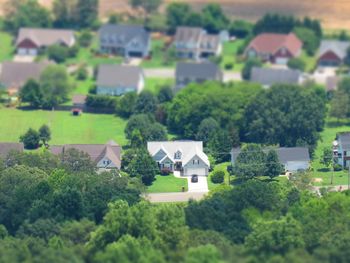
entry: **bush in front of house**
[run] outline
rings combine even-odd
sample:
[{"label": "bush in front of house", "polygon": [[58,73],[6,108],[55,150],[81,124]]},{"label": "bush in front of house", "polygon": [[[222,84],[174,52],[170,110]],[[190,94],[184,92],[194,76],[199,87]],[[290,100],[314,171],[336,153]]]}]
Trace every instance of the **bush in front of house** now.
[{"label": "bush in front of house", "polygon": [[88,75],[88,71],[87,71],[86,67],[82,66],[81,67],[80,66],[76,72],[76,77],[77,79],[82,81],[87,79]]},{"label": "bush in front of house", "polygon": [[343,167],[339,164],[335,164],[334,167],[334,171],[339,171],[343,170]]},{"label": "bush in front of house", "polygon": [[212,174],[211,179],[211,181],[216,184],[219,184],[224,182],[224,179],[225,175],[224,171],[216,171]]},{"label": "bush in front of house", "polygon": [[225,66],[225,70],[232,70],[234,66],[233,63],[226,63]]}]

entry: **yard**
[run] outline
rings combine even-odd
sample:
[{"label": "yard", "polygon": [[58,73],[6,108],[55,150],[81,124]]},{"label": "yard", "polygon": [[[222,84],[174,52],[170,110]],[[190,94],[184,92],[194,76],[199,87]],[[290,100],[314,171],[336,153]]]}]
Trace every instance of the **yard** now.
[{"label": "yard", "polygon": [[0,40],[1,38],[0,45],[0,62],[11,60],[13,56],[14,52],[14,48],[12,42],[12,36],[9,34],[4,32],[0,32]]},{"label": "yard", "polygon": [[167,176],[157,175],[155,180],[152,185],[147,188],[147,192],[150,193],[156,193],[177,192],[182,192],[182,188],[185,187],[185,192],[186,190],[187,192],[188,188],[187,178],[177,178],[172,175],[172,174]]},{"label": "yard", "polygon": [[152,54],[152,58],[148,60],[143,60],[142,64],[141,62],[141,67],[144,68],[158,68],[171,67],[175,67],[176,61],[176,60],[171,58],[167,59],[166,60],[167,52],[165,45],[165,41],[162,39],[153,39],[152,42],[152,48],[151,46]]},{"label": "yard", "polygon": [[301,55],[300,58],[305,62],[306,68],[305,66],[305,71],[310,73],[314,71],[317,65],[317,56],[308,56],[304,50],[303,50]]},{"label": "yard", "polygon": [[155,94],[159,92],[160,88],[161,88],[164,86],[168,86],[173,87],[174,83],[174,80],[172,79],[164,79],[150,78],[146,78],[145,83],[145,90],[151,91],[151,92],[155,93]]},{"label": "yard", "polygon": [[[208,187],[210,191],[214,190],[219,187],[223,185],[230,185],[230,178],[232,181],[232,179],[227,171],[227,166],[231,165],[230,164],[228,161],[227,163],[223,163],[216,165],[214,169],[209,175],[207,179],[208,183]],[[225,175],[225,178],[224,183],[220,184],[215,184],[211,181],[211,177],[215,171],[224,171]]]},{"label": "yard", "polygon": [[244,62],[239,60],[237,53],[240,47],[244,44],[244,40],[236,40],[232,42],[227,42],[223,44],[223,48],[221,66],[223,68],[225,68],[225,65],[229,64],[233,64],[233,71],[240,72],[244,66]]},{"label": "yard", "polygon": [[91,114],[85,113],[79,117],[72,117],[68,111],[44,111],[40,110],[30,111],[14,109],[2,108],[0,111],[0,118],[1,122],[0,131],[0,141],[17,142],[20,136],[30,127],[37,129],[43,124],[47,124],[51,128],[52,136],[51,144],[87,143],[105,143],[111,139],[115,140],[119,145],[125,145],[127,141],[124,135],[124,129],[126,125],[126,121],[113,115],[101,114]]},{"label": "yard", "polygon": [[[330,169],[328,169],[322,164],[320,162],[324,147],[332,147],[332,142],[334,141],[335,137],[338,132],[350,131],[350,123],[346,122],[342,122],[338,123],[333,119],[328,120],[324,131],[321,134],[321,139],[318,144],[312,164],[313,171],[311,176],[317,180],[323,179],[321,182],[315,182],[314,184],[318,186],[331,186],[331,181],[332,173]],[[348,171],[337,171],[339,172],[334,172],[334,176],[333,185],[348,185]]]}]

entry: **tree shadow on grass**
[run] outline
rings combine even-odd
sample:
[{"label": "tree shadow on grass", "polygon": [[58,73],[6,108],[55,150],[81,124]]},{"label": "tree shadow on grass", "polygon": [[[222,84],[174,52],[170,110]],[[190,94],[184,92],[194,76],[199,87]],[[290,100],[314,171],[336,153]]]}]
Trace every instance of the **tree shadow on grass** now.
[{"label": "tree shadow on grass", "polygon": [[321,168],[316,170],[319,172],[328,172],[332,171],[328,168]]}]

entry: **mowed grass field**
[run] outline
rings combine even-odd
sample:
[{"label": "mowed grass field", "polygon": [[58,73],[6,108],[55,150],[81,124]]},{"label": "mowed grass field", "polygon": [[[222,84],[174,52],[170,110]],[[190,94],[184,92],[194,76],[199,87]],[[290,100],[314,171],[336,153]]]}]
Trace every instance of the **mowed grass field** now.
[{"label": "mowed grass field", "polygon": [[173,174],[165,176],[159,175],[156,176],[156,180],[154,181],[152,185],[147,188],[147,192],[150,193],[157,193],[176,192],[182,192],[182,187],[184,187],[187,192],[188,188],[187,178],[175,178]]},{"label": "mowed grass field", "polygon": [[81,116],[77,117],[72,116],[69,111],[44,111],[40,110],[30,111],[25,111],[16,109],[0,108],[0,141],[7,142],[15,142],[19,141],[19,137],[29,128],[38,129],[41,125],[46,124],[50,127],[52,134],[52,139],[50,144],[67,144],[92,143],[90,144],[105,143],[111,139],[115,140],[119,145],[125,145],[127,142],[124,135],[124,130],[126,125],[126,121],[113,115],[101,114],[93,114],[85,113]]}]

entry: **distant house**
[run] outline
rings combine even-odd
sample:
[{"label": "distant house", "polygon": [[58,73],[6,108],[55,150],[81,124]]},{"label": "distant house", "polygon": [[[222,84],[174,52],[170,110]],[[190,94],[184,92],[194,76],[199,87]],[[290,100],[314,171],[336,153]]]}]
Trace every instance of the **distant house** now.
[{"label": "distant house", "polygon": [[104,24],[100,29],[98,33],[99,37],[100,50],[102,53],[113,54],[119,55],[125,57],[138,57],[142,58],[150,56],[151,42],[151,38],[149,32],[146,31],[144,27],[136,25],[124,25]]},{"label": "distant house", "polygon": [[245,56],[248,58],[259,58],[266,62],[285,65],[290,58],[298,57],[301,54],[303,42],[293,33],[287,34],[263,33],[253,39],[248,46],[245,51]]},{"label": "distant house", "polygon": [[97,88],[96,93],[100,95],[110,95],[117,96],[122,95],[129,92],[140,92],[143,90],[145,83],[144,75],[143,71],[140,67],[136,66],[112,65],[100,65],[98,70],[97,81]]},{"label": "distant house", "polygon": [[193,82],[196,83],[202,83],[206,81],[216,81],[223,82],[223,73],[219,67],[215,64],[210,62],[195,63],[195,62],[189,63],[191,62],[178,62],[176,68],[176,90],[180,89]]},{"label": "distant house", "polygon": [[275,84],[300,84],[302,80],[302,75],[300,71],[299,70],[285,69],[267,68],[263,68],[253,67],[252,69],[250,81],[262,84],[265,87],[269,87]]},{"label": "distant house", "polygon": [[189,176],[193,175],[208,176],[210,164],[207,155],[203,151],[203,143],[198,141],[160,141],[158,142],[147,142],[147,148],[154,161],[156,161],[161,171],[173,172],[176,171],[180,172],[181,176]]},{"label": "distant house", "polygon": [[121,147],[113,141],[110,141],[105,144],[78,144],[56,145],[50,147],[51,153],[57,155],[61,155],[70,149],[75,149],[79,151],[87,154],[96,165],[97,168],[102,170],[107,169],[116,169],[114,168],[121,169]]},{"label": "distant house", "polygon": [[318,54],[318,65],[321,66],[339,66],[343,63],[346,56],[347,50],[350,46],[350,42],[346,41],[330,40],[322,40],[320,48]]},{"label": "distant house", "polygon": [[72,47],[76,42],[75,38],[74,31],[70,30],[50,29],[26,28],[20,28],[16,42],[17,55],[27,55],[36,56],[41,50],[45,48],[56,44],[61,45],[68,47]]},{"label": "distant house", "polygon": [[[277,148],[275,149],[278,156],[279,161],[284,167],[285,172],[291,172],[291,173],[299,171],[304,171],[310,168],[310,157],[308,148],[304,147],[295,147],[287,148],[281,147],[283,148]],[[239,148],[234,148],[231,152],[231,159],[232,165],[234,165],[237,157],[241,151]],[[266,152],[270,149],[274,149],[272,148],[266,148],[262,151]]]},{"label": "distant house", "polygon": [[24,147],[23,143],[16,143],[0,142],[0,158],[2,159],[6,158],[9,153],[13,151],[19,152],[23,152],[24,151]]},{"label": "distant house", "polygon": [[178,27],[175,35],[173,44],[176,50],[177,57],[185,59],[189,59],[198,60],[202,58],[207,58],[211,56],[217,56],[221,54],[222,50],[222,38],[218,35],[212,35],[207,33],[204,29],[196,27]]},{"label": "distant house", "polygon": [[336,163],[337,163],[343,167],[349,168],[350,162],[350,132],[344,132],[342,133],[338,133],[336,137],[336,139],[333,143],[333,150],[334,156]]},{"label": "distant house", "polygon": [[9,93],[13,94],[18,92],[26,82],[30,79],[39,80],[41,74],[45,68],[53,63],[47,62],[33,62],[29,63],[13,62],[3,62],[0,72],[0,89],[2,88],[6,89]]}]

